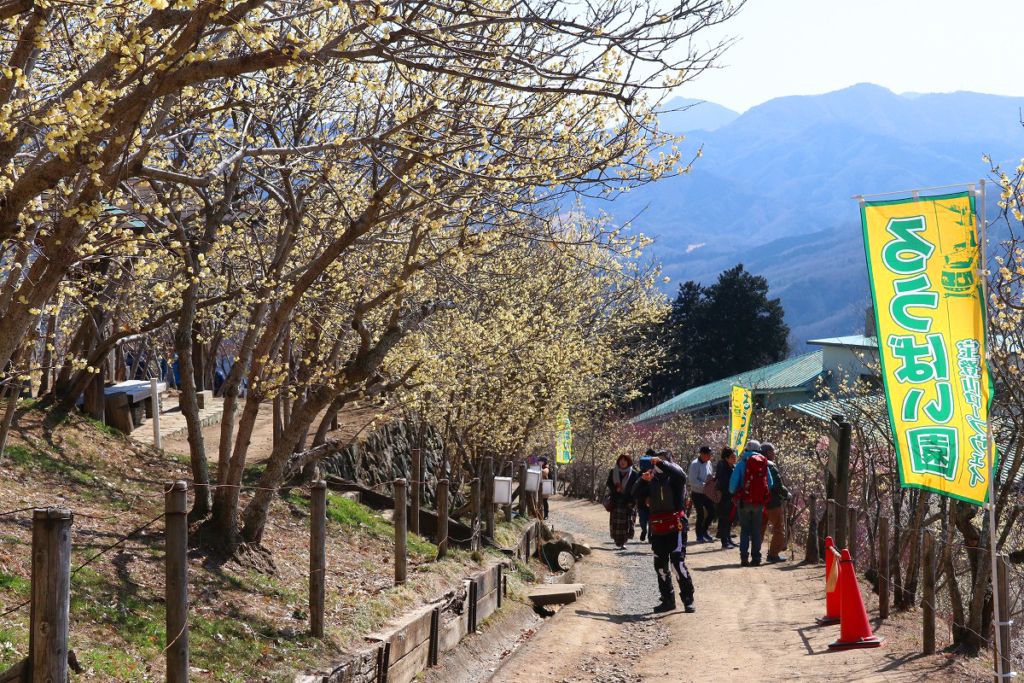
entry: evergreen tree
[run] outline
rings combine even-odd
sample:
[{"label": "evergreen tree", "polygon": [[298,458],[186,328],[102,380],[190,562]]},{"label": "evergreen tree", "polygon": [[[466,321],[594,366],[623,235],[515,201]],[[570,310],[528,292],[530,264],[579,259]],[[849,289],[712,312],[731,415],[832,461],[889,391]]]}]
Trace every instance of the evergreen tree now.
[{"label": "evergreen tree", "polygon": [[720,274],[716,283],[704,288],[693,280],[681,284],[668,314],[662,323],[649,329],[649,337],[666,349],[665,359],[649,378],[645,393],[647,403],[668,399],[688,389],[782,360],[787,356],[789,328],[784,321],[784,311],[779,298],[770,299],[768,282],[764,277],[751,274],[739,264]]}]

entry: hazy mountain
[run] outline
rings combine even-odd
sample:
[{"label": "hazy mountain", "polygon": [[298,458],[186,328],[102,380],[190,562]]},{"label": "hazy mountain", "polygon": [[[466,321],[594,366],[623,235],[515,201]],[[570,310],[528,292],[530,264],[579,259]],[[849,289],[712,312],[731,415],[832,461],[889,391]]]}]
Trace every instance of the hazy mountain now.
[{"label": "hazy mountain", "polygon": [[676,134],[699,130],[712,131],[730,123],[740,116],[739,113],[718,104],[701,100],[679,97],[675,97],[668,101],[660,108],[659,123],[662,130]]},{"label": "hazy mountain", "polygon": [[[776,98],[710,130],[691,129],[682,148],[687,155],[703,144],[703,155],[689,175],[665,180],[622,196],[604,208],[623,220],[642,212],[632,225],[656,239],[655,250],[674,282],[693,279],[708,283],[723,269],[742,261],[753,272],[765,275],[783,301],[796,341],[859,331],[863,324],[863,305],[868,294],[857,203],[850,196],[968,182],[988,175],[982,154],[1014,169],[1024,155],[1024,130],[1019,119],[1024,99],[965,92],[901,96],[881,87],[864,83],[824,95]],[[679,113],[680,117],[712,104],[706,103]],[[988,193],[993,209],[997,192]]]}]

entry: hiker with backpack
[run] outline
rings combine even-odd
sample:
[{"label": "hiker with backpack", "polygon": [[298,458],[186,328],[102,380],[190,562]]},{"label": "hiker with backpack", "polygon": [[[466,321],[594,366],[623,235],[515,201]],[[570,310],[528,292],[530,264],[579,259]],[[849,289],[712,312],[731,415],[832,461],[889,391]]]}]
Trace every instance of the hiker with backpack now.
[{"label": "hiker with backpack", "polygon": [[687,613],[695,613],[693,581],[685,564],[685,552],[688,523],[685,513],[686,474],[683,469],[674,463],[669,452],[661,451],[641,465],[641,475],[633,490],[634,499],[645,501],[649,508],[649,529],[661,601],[654,609],[655,614],[677,609],[672,574],[676,575],[684,608]]},{"label": "hiker with backpack", "polygon": [[768,469],[773,482],[771,489],[769,501],[766,506],[764,519],[762,520],[761,531],[762,538],[766,537],[769,525],[772,531],[772,536],[766,558],[769,563],[785,562],[787,557],[780,554],[786,544],[786,528],[785,503],[790,499],[791,495],[784,485],[783,480],[776,462],[776,453],[773,444],[766,442],[761,445],[761,451],[767,460]]},{"label": "hiker with backpack", "polygon": [[760,453],[761,443],[755,440],[750,440],[734,469],[731,478],[729,488],[738,497],[737,514],[740,524],[740,544],[741,566],[757,566],[761,564],[761,524],[765,506],[769,501],[773,480],[767,464],[767,459]]}]

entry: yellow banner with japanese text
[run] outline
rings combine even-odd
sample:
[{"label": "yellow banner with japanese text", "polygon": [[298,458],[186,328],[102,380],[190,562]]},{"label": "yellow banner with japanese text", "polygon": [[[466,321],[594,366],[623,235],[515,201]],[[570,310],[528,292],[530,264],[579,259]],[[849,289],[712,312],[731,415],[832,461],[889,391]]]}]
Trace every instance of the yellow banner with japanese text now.
[{"label": "yellow banner with japanese text", "polygon": [[897,451],[901,485],[929,490],[976,504],[987,501],[989,478],[995,464],[988,462],[987,424],[993,384],[985,361],[985,319],[983,293],[979,279],[980,255],[974,194],[969,191],[948,195],[863,203],[861,214],[888,409]]},{"label": "yellow banner with japanese text", "polygon": [[571,445],[572,447],[572,438],[571,423],[569,418],[568,411],[563,411],[559,416],[557,421],[556,438],[556,463],[561,464],[567,464],[572,462]]},{"label": "yellow banner with japanese text", "polygon": [[730,426],[730,433],[729,444],[739,455],[747,443],[753,402],[751,391],[734,384],[731,395]]}]

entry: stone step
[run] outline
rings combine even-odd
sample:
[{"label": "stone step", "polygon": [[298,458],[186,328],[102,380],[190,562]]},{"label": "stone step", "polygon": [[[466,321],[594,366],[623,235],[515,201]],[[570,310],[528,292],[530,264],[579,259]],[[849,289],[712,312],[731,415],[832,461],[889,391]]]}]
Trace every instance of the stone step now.
[{"label": "stone step", "polygon": [[535,606],[544,606],[554,604],[567,604],[577,601],[575,600],[584,594],[585,584],[554,584],[536,587],[529,592],[528,597]]}]

